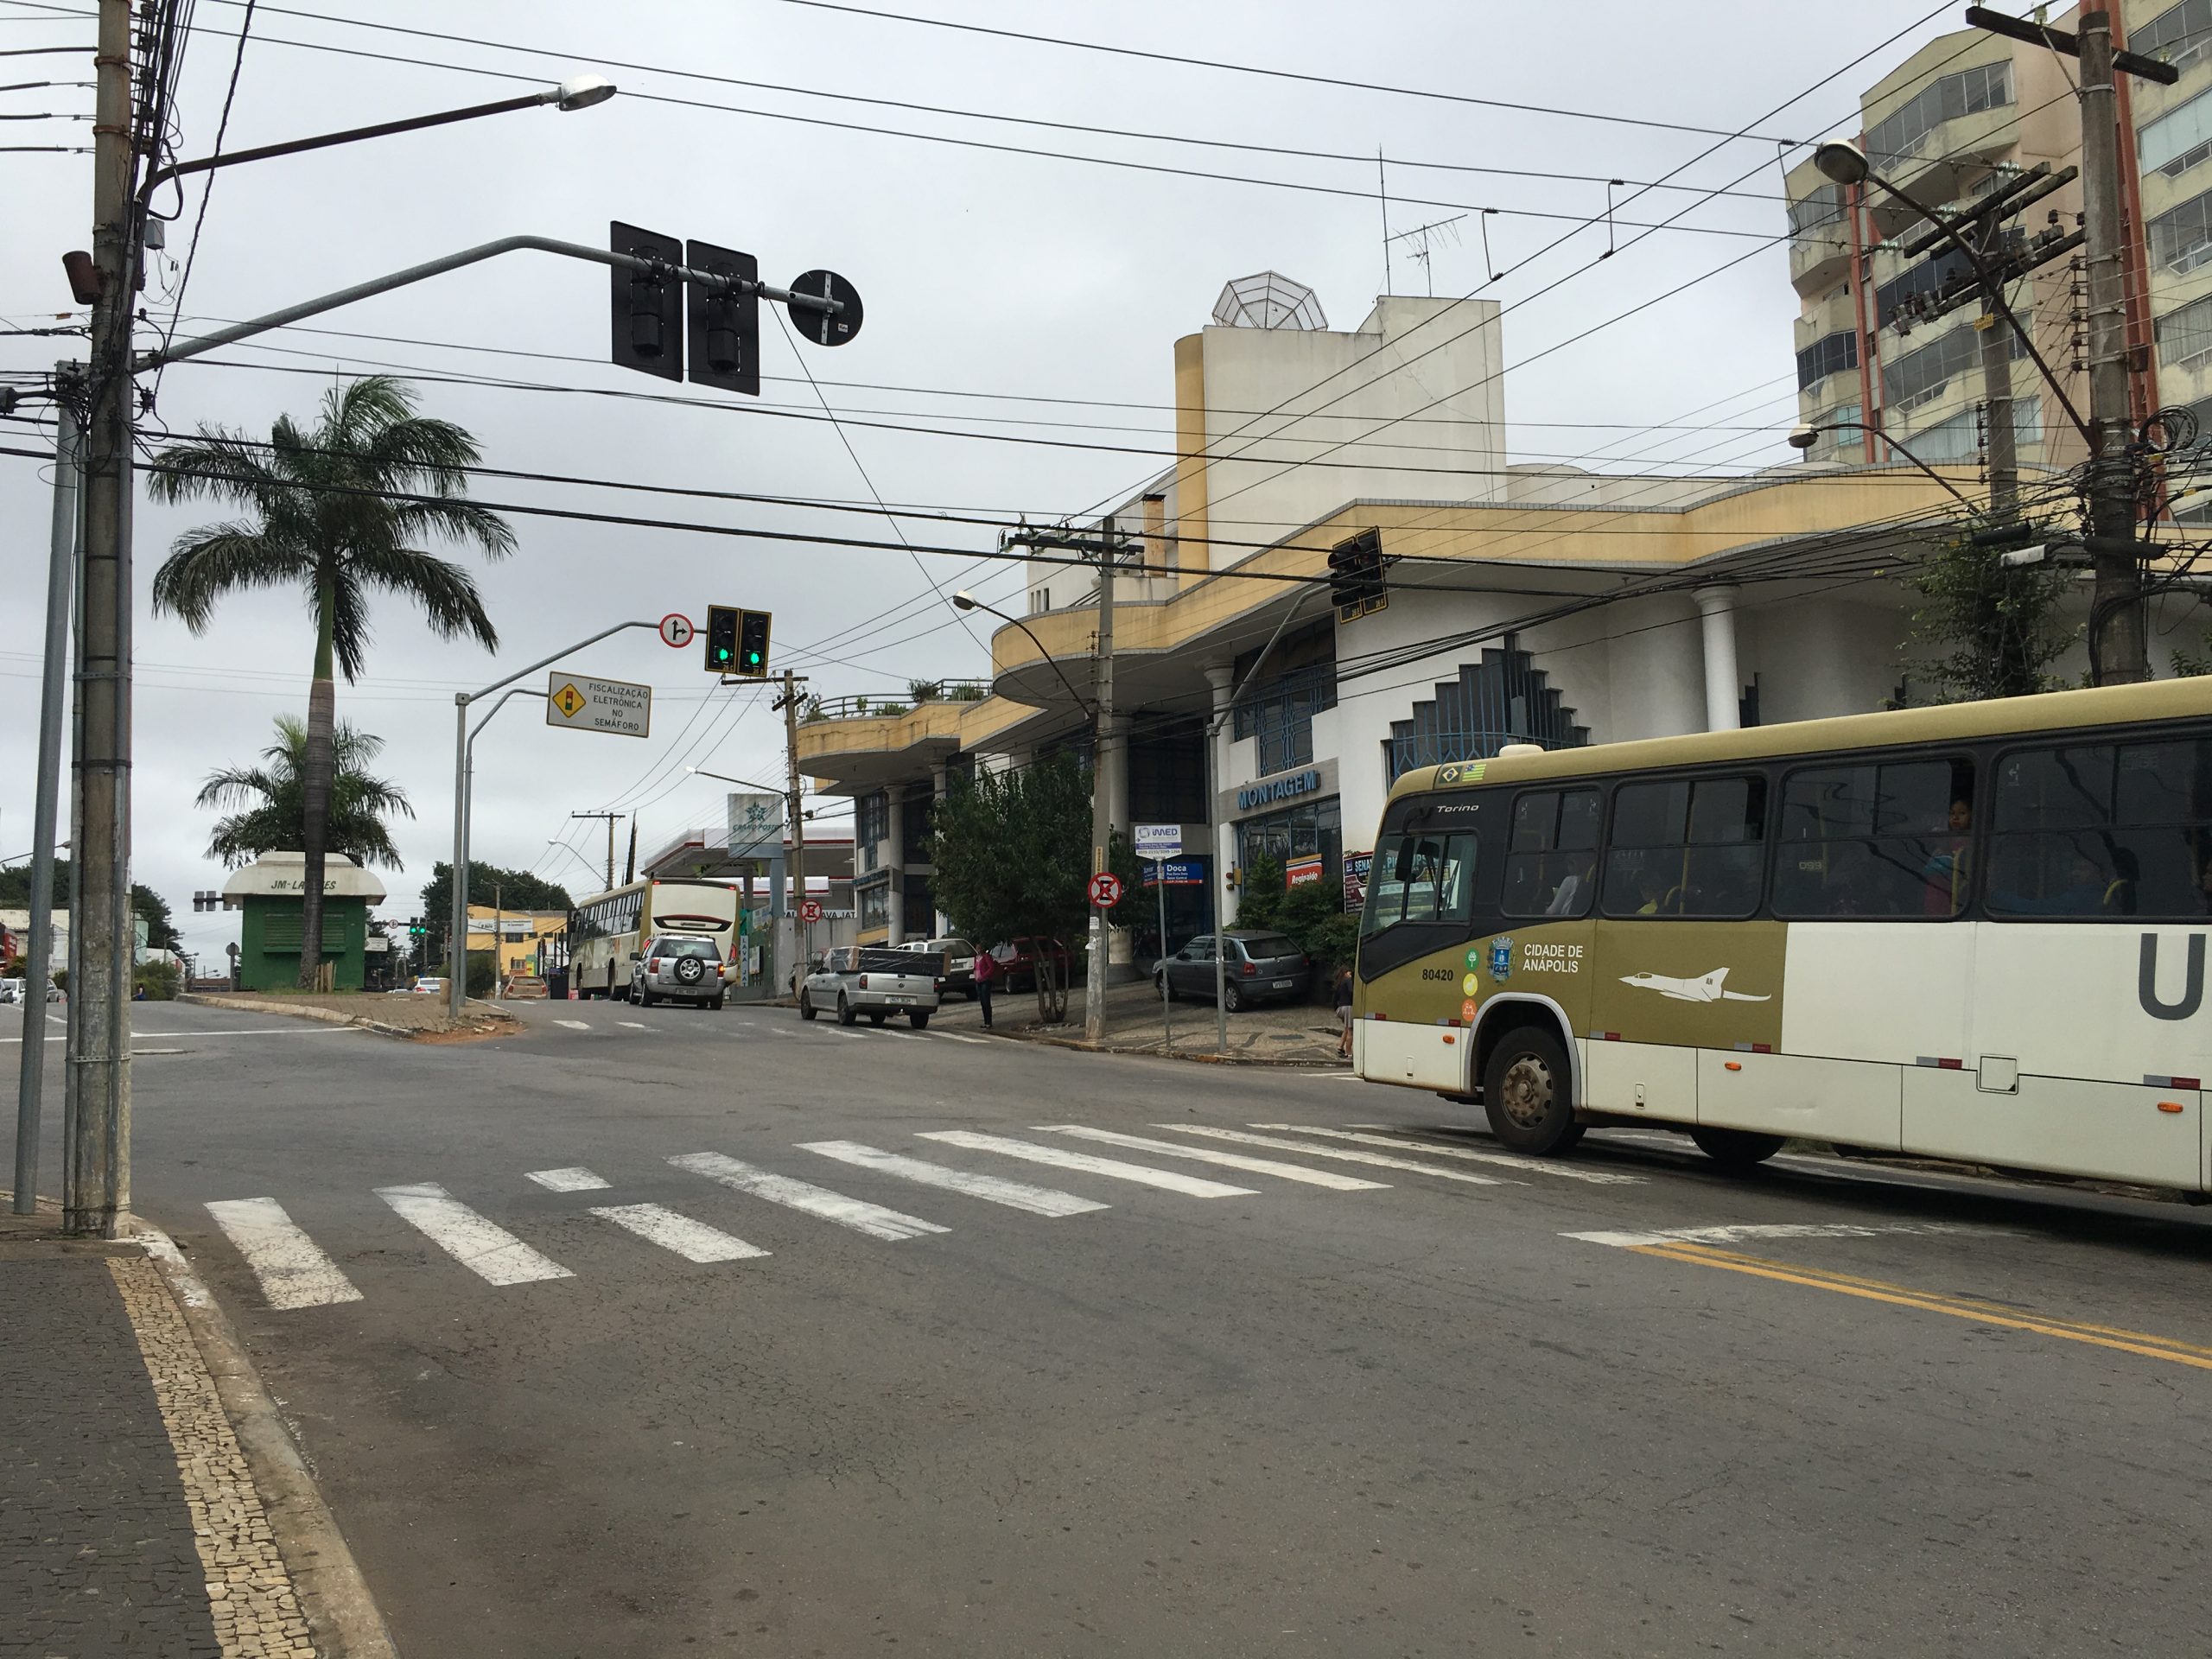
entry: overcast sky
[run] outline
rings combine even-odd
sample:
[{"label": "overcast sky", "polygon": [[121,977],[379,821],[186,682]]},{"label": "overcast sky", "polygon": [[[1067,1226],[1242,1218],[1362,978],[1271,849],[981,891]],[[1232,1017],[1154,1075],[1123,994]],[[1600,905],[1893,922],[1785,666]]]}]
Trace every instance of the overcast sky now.
[{"label": "overcast sky", "polygon": [[[1791,423],[1793,301],[1782,247],[1715,232],[1782,232],[1777,140],[1855,125],[1856,93],[1959,15],[1910,0],[1814,9],[1791,0],[1713,0],[1691,8],[1602,0],[1569,10],[1477,0],[1376,0],[1368,5],[885,0],[936,18],[1560,110],[1544,114],[1143,60],[772,1],[378,4],[372,29],[306,3],[256,12],[224,144],[231,149],[477,102],[599,68],[623,93],[588,112],[533,111],[218,174],[184,307],[187,326],[245,318],[498,236],[526,231],[600,245],[613,218],[753,251],[772,282],[827,265],[856,283],[867,302],[862,337],[836,352],[795,345],[769,324],[759,402],[682,389],[609,365],[604,270],[519,254],[315,319],[314,326],[418,343],[287,330],[165,375],[151,431],[219,422],[261,436],[281,411],[306,416],[335,378],[375,367],[423,371],[425,410],[468,427],[493,467],[739,492],[943,507],[1051,518],[1096,506],[1158,470],[1171,440],[1172,342],[1202,326],[1224,280],[1272,267],[1315,288],[1334,327],[1355,327],[1385,281],[1374,151],[1388,155],[1391,195],[1503,209],[1490,219],[1491,286],[1477,219],[1437,236],[1427,270],[1397,248],[1395,291],[1502,298],[1512,455],[1618,469],[1776,460],[1789,452],[1730,426]],[[485,479],[484,499],[790,531],[788,543],[517,516],[518,554],[479,572],[501,649],[435,641],[404,602],[380,603],[370,672],[338,693],[340,715],[387,740],[382,768],[414,801],[385,915],[404,918],[450,840],[452,699],[612,622],[733,601],[775,612],[776,658],[830,696],[987,671],[987,645],[929,586],[1018,595],[1019,570],[934,554],[823,549],[806,531],[883,538],[880,518]],[[721,817],[723,785],[689,776],[687,764],[772,782],[782,776],[781,722],[756,692],[715,690],[696,663],[640,632],[591,647],[576,667],[657,687],[649,741],[552,731],[518,698],[480,742],[474,855],[591,888],[586,864],[550,841],[602,855],[602,831],[568,815],[607,807],[639,814],[641,849]],[[280,714],[304,712],[314,629],[297,592],[232,598],[200,638],[144,602],[153,571],[179,531],[226,513],[140,505],[135,874],[169,898],[191,948],[220,952],[236,918],[192,914],[190,892],[222,882],[193,794],[211,769],[251,760]],[[50,468],[0,456],[0,858],[28,849]],[[74,321],[59,255],[91,244],[88,156],[1,153],[0,329]],[[244,7],[200,0],[175,117],[180,156],[213,148]],[[1742,194],[1646,194],[1620,219],[1686,219],[1602,262],[1603,226],[1530,257],[1605,201],[1605,179],[1652,181],[1688,163],[1674,181]],[[0,49],[91,42],[86,0],[0,0]],[[923,134],[1362,192],[1340,196],[925,141]],[[977,119],[988,114],[1363,156],[1357,162],[1282,156]],[[0,371],[15,378],[82,349],[79,340],[0,336]],[[0,58],[0,82],[90,80],[89,58]],[[90,113],[89,89],[0,93],[0,111]],[[8,143],[90,143],[86,120],[0,124]],[[912,542],[988,551],[991,531],[905,519]],[[175,310],[175,269],[157,263],[144,302],[158,325]],[[1591,115],[1758,132],[1694,162],[1716,138]],[[5,423],[8,447],[50,448],[52,428]],[[195,182],[165,257],[181,263],[200,194]],[[439,384],[429,376],[499,377],[568,391]],[[1587,176],[1586,181],[1414,167],[1415,162]],[[1396,201],[1394,230],[1458,212]],[[1596,323],[1656,301],[1586,340],[1551,350]],[[826,424],[807,372],[849,424]],[[690,407],[598,395],[669,391]]]}]

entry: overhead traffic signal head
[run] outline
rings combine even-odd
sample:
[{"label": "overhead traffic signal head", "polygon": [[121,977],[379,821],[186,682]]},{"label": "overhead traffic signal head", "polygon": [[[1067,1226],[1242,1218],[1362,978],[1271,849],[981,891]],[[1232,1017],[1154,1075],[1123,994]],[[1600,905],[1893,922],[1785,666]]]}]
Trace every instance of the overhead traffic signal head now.
[{"label": "overhead traffic signal head", "polygon": [[620,266],[611,267],[611,360],[672,381],[683,379],[683,285],[674,273],[683,266],[685,249],[680,240],[616,221],[610,224],[609,250],[652,263],[656,269],[642,272]]},{"label": "overhead traffic signal head", "polygon": [[738,664],[738,638],[740,613],[735,607],[709,605],[705,636],[704,667],[709,672],[723,675],[736,672]]},{"label": "overhead traffic signal head", "polygon": [[740,613],[737,665],[734,671],[740,677],[762,678],[767,676],[772,613],[748,610]]},{"label": "overhead traffic signal head", "polygon": [[[747,395],[758,396],[760,389],[759,301],[757,292],[717,291],[698,283],[687,283],[686,317],[690,381]],[[758,282],[758,264],[754,256],[695,240],[687,243],[685,264],[691,270],[741,283]]]},{"label": "overhead traffic signal head", "polygon": [[1328,556],[1332,595],[1340,621],[1346,622],[1388,607],[1388,597],[1379,530],[1370,529],[1336,544]]}]

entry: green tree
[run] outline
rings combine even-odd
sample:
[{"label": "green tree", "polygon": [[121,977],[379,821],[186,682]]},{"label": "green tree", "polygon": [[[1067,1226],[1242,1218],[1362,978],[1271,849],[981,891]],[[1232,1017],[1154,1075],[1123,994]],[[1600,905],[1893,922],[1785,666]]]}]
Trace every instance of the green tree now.
[{"label": "green tree", "polygon": [[[207,853],[232,868],[246,863],[267,851],[299,849],[304,842],[304,770],[308,735],[306,723],[292,716],[279,716],[275,723],[278,741],[262,752],[262,766],[225,768],[209,775],[195,799],[200,808],[239,807],[214,827]],[[325,846],[360,863],[404,868],[385,821],[390,814],[415,815],[399,786],[365,770],[385,747],[382,739],[339,721],[332,735],[333,767]]]},{"label": "green tree", "polygon": [[[149,924],[149,948],[175,950],[181,948],[181,939],[172,922],[170,907],[161,896],[143,884],[132,884],[133,912]],[[27,861],[0,869],[0,908],[25,909],[29,904],[30,864]],[[67,908],[71,876],[71,861],[64,855],[54,860],[54,888],[57,907]]]},{"label": "green tree", "polygon": [[[570,911],[575,904],[567,888],[527,871],[506,868],[471,859],[468,868],[468,889],[474,904],[490,904],[496,888],[503,908],[518,911]],[[428,925],[426,964],[446,963],[453,893],[451,865],[446,861],[434,862],[431,880],[421,891],[421,913]],[[426,966],[423,971],[446,971]]]},{"label": "green tree", "polygon": [[[490,651],[499,641],[469,571],[416,545],[437,538],[475,544],[488,558],[503,557],[516,543],[512,530],[495,514],[465,499],[468,470],[480,457],[475,440],[457,424],[416,416],[415,391],[392,377],[370,376],[330,390],[311,430],[279,416],[265,445],[219,426],[202,424],[196,437],[162,448],[149,467],[149,488],[156,499],[175,502],[203,498],[237,504],[248,516],[188,531],[178,537],[153,583],[154,608],[178,615],[195,634],[207,630],[219,600],[246,588],[292,586],[303,588],[315,629],[314,664],[301,772],[305,938],[318,937],[334,768],[334,670],[359,680],[370,640],[368,596],[377,590],[414,600],[439,638],[474,637]],[[300,985],[313,988],[321,967],[314,952],[302,952]]]},{"label": "green tree", "polygon": [[1243,874],[1236,925],[1241,929],[1269,929],[1287,935],[1313,962],[1315,988],[1320,988],[1337,967],[1351,964],[1357,946],[1357,918],[1344,912],[1342,881],[1325,879],[1286,887],[1283,865],[1270,854],[1256,855]]},{"label": "green tree", "polygon": [[[1089,775],[1065,753],[1021,768],[954,779],[950,792],[936,804],[928,856],[936,871],[932,889],[957,933],[985,946],[1018,938],[1058,940],[1079,956],[1090,913],[1091,785]],[[1066,990],[1049,952],[1039,952],[1036,991],[1039,1021],[1051,1024],[1065,1017]],[[1135,864],[1124,838],[1116,836],[1109,862],[1130,893],[1137,891]]]},{"label": "green tree", "polygon": [[1920,674],[1936,688],[1939,702],[1954,702],[2026,695],[2057,689],[2062,683],[2048,671],[2075,639],[2078,631],[2058,619],[2058,607],[2073,585],[2069,573],[2053,565],[2005,567],[1993,550],[1974,547],[1964,537],[1942,547],[1919,567],[1913,582],[1924,601],[1911,619],[1911,643],[1940,652],[1922,664]]}]

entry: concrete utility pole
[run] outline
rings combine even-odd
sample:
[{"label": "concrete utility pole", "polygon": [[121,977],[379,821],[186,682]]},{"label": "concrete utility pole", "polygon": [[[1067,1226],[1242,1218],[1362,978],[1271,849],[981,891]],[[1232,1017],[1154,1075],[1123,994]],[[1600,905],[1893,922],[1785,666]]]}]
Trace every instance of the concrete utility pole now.
[{"label": "concrete utility pole", "polygon": [[[1114,563],[1117,550],[1110,522],[1097,543],[1098,575],[1096,638],[1093,679],[1094,747],[1092,773],[1092,875],[1109,871],[1112,828],[1109,776],[1109,747],[1113,740]],[[1093,903],[1089,944],[1085,1008],[1085,1039],[1095,1044],[1103,1041],[1106,1021],[1105,997],[1109,953],[1109,910]]]},{"label": "concrete utility pole", "polygon": [[607,842],[605,871],[606,891],[614,889],[614,824],[627,815],[621,812],[602,811],[571,811],[571,820],[603,819],[606,823]]},{"label": "concrete utility pole", "polygon": [[2124,222],[2119,165],[2116,89],[2109,13],[2102,10],[2084,12],[2079,21],[2083,192],[2090,405],[2089,518],[2094,573],[2090,652],[2094,682],[2100,684],[2135,683],[2148,678],[2146,628],[2137,535],[2136,481],[2128,445],[2132,435],[2126,347]]},{"label": "concrete utility pole", "polygon": [[2001,522],[2012,519],[2017,509],[2018,474],[2012,376],[2012,336],[1993,305],[1986,302],[1976,324],[1985,389],[1989,502],[1992,516]]},{"label": "concrete utility pole", "polygon": [[130,836],[132,432],[134,409],[131,327],[136,265],[132,199],[131,9],[127,0],[99,0],[95,66],[93,259],[99,286],[92,313],[84,475],[85,539],[80,567],[73,823],[73,976],[68,989],[69,1144],[65,1147],[63,1202],[65,1230],[114,1236],[130,1201],[130,993],[134,950],[129,861]]},{"label": "concrete utility pole", "polygon": [[[801,912],[807,898],[802,784],[798,747],[798,688],[806,679],[786,669],[782,675],[784,691],[774,705],[784,713],[787,750],[787,812],[791,846],[787,863],[786,892],[791,918],[791,938],[794,944],[795,968],[807,962],[810,929]],[[789,990],[791,974],[787,969],[780,974]]]}]

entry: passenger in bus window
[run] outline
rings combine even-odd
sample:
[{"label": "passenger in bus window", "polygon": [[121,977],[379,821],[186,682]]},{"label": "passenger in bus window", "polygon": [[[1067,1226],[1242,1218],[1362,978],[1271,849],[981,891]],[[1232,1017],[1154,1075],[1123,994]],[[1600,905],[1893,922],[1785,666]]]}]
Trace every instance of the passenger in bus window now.
[{"label": "passenger in bus window", "polygon": [[1544,908],[1543,913],[1549,917],[1566,918],[1580,916],[1587,909],[1591,886],[1594,874],[1594,858],[1585,857],[1578,868],[1567,869]]},{"label": "passenger in bus window", "polygon": [[1938,840],[1923,868],[1923,913],[1938,917],[1956,915],[1964,903],[1974,809],[1970,798],[1962,795],[1951,801],[1947,819],[1948,836]]}]

